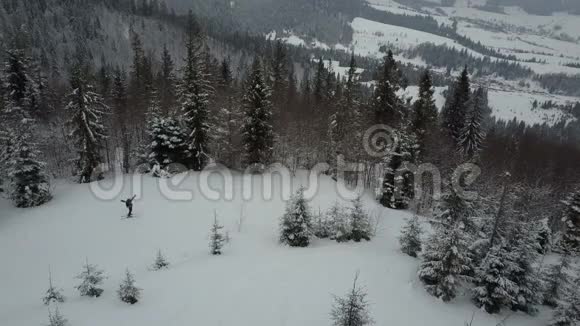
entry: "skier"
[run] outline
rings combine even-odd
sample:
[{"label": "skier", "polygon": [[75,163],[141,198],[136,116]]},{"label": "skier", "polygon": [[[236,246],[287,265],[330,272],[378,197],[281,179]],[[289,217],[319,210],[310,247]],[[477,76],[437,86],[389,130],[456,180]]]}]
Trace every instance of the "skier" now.
[{"label": "skier", "polygon": [[125,203],[125,204],[129,211],[127,217],[128,218],[132,217],[133,201],[136,197],[136,195],[135,195],[131,198],[129,198],[125,200],[121,200],[121,202]]}]

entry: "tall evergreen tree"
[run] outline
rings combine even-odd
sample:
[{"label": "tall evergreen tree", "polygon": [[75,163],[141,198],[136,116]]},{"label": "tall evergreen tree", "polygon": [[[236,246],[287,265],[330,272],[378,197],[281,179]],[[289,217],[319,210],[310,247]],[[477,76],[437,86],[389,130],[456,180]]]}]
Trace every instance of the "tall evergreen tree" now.
[{"label": "tall evergreen tree", "polygon": [[570,287],[567,288],[565,296],[563,302],[558,307],[554,313],[553,318],[549,324],[549,326],[577,326],[580,322],[580,291],[577,290],[580,286],[580,276],[576,276]]},{"label": "tall evergreen tree", "polygon": [[214,143],[214,149],[217,161],[224,164],[229,167],[234,167],[238,165],[237,161],[241,153],[239,136],[242,118],[236,97],[235,87],[233,84],[233,79],[229,61],[230,60],[224,59],[220,67],[221,75],[218,84],[218,88],[217,105],[218,111],[216,115]]},{"label": "tall evergreen tree", "polygon": [[559,263],[549,266],[544,275],[545,289],[546,290],[543,297],[543,303],[549,306],[554,307],[559,306],[561,301],[565,298],[566,291],[571,284],[569,272],[571,268],[571,258],[569,252],[565,251],[560,258]]},{"label": "tall evergreen tree", "polygon": [[94,91],[93,87],[88,81],[85,68],[82,62],[74,64],[71,76],[70,83],[72,91],[67,97],[68,104],[65,109],[69,116],[67,123],[71,131],[70,135],[74,140],[78,156],[76,164],[79,178],[79,183],[87,183],[91,181],[91,177],[95,169],[101,162],[100,150],[103,146],[103,142],[107,138],[105,129],[102,123],[103,116],[109,112],[109,109],[104,103],[100,95]]},{"label": "tall evergreen tree", "polygon": [[174,63],[170,53],[166,45],[164,45],[162,54],[161,59],[161,70],[158,78],[160,103],[161,107],[163,113],[167,114],[175,105],[175,86],[176,80],[174,70]]},{"label": "tall evergreen tree", "polygon": [[30,79],[28,73],[28,66],[23,50],[11,50],[6,52],[7,59],[6,60],[4,72],[5,77],[3,83],[3,85],[5,96],[6,109],[13,114],[16,113],[28,118],[30,118],[26,111],[29,101],[28,97],[29,93],[28,89],[30,86]]},{"label": "tall evergreen tree", "polygon": [[574,251],[580,251],[580,189],[570,195],[564,202],[565,206],[566,206],[563,218],[563,221],[565,225],[565,229],[562,241],[563,245],[567,248]]},{"label": "tall evergreen tree", "polygon": [[271,63],[272,93],[274,107],[278,110],[282,108],[285,102],[285,98],[287,93],[288,82],[288,70],[289,72],[287,50],[281,40],[278,40],[275,45]]},{"label": "tall evergreen tree", "polygon": [[375,88],[372,100],[372,107],[374,111],[374,123],[381,124],[386,124],[394,127],[398,126],[403,116],[403,110],[404,106],[402,100],[398,97],[396,93],[400,88],[398,76],[398,70],[396,62],[393,57],[393,53],[389,50],[387,55],[385,56],[380,70],[378,82]]},{"label": "tall evergreen tree", "polygon": [[470,82],[467,67],[465,67],[458,79],[450,90],[441,114],[442,116],[442,126],[448,133],[455,142],[458,142],[465,124],[468,107],[468,102],[470,98]]},{"label": "tall evergreen tree", "polygon": [[209,146],[211,139],[210,135],[209,106],[210,97],[213,91],[207,72],[205,57],[205,40],[194,20],[193,16],[190,11],[189,17],[185,64],[183,70],[183,79],[180,86],[180,95],[181,109],[188,128],[188,140],[189,150],[191,154],[191,162],[190,167],[195,171],[200,171],[207,165],[209,158],[210,150]]},{"label": "tall evergreen tree", "polygon": [[469,110],[465,124],[459,136],[458,141],[459,150],[468,160],[472,160],[477,157],[477,156],[482,149],[485,137],[484,124],[484,117],[487,100],[485,99],[486,93],[483,88],[479,88],[475,93],[472,99],[469,103]]},{"label": "tall evergreen tree", "polygon": [[272,115],[271,90],[265,82],[260,61],[256,59],[253,64],[251,72],[246,85],[246,90],[243,99],[244,114],[245,116],[242,128],[242,134],[244,149],[244,161],[247,167],[256,164],[264,167],[272,161],[273,152],[274,136],[272,124]]},{"label": "tall evergreen tree", "polygon": [[36,148],[36,145],[32,141],[28,132],[23,132],[16,140],[13,145],[11,159],[9,163],[8,175],[11,179],[11,188],[10,197],[17,207],[30,207],[42,205],[51,199],[50,186],[48,177],[45,173],[44,168],[45,164],[37,159],[39,152]]},{"label": "tall evergreen tree", "polygon": [[131,147],[128,123],[130,119],[128,109],[128,102],[125,78],[125,73],[121,70],[117,70],[114,75],[112,91],[112,107],[115,118],[115,124],[118,128],[119,136],[123,150],[122,161],[122,168],[125,173],[129,173],[130,167],[130,157]]},{"label": "tall evergreen tree", "polygon": [[422,155],[426,147],[426,138],[433,133],[437,124],[438,116],[437,107],[435,106],[434,91],[432,84],[431,75],[429,70],[426,70],[421,78],[419,86],[419,92],[417,101],[413,105],[414,112],[412,124],[412,130],[416,133],[418,140],[419,151]]}]

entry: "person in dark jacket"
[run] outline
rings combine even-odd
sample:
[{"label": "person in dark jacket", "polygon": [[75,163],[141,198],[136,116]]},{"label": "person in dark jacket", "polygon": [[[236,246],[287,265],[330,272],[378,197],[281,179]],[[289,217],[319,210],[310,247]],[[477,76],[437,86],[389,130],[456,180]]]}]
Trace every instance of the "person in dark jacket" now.
[{"label": "person in dark jacket", "polygon": [[132,217],[133,201],[136,197],[136,195],[135,195],[131,198],[129,198],[125,200],[121,200],[121,202],[125,203],[125,204],[128,209],[128,213],[127,217]]}]

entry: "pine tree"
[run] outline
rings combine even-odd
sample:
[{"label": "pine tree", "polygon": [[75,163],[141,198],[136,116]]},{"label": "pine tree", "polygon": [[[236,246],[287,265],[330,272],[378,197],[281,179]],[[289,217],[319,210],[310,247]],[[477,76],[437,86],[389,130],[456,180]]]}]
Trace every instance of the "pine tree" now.
[{"label": "pine tree", "polygon": [[565,296],[564,301],[561,305],[559,305],[555,312],[552,320],[548,326],[577,326],[580,322],[580,291],[577,290],[580,286],[580,276],[577,276],[571,286],[567,288]]},{"label": "pine tree", "polygon": [[304,188],[300,188],[287,204],[286,211],[281,220],[280,229],[280,242],[293,247],[306,247],[310,244],[312,214],[305,198],[304,197]]},{"label": "pine tree", "polygon": [[241,153],[240,147],[239,135],[241,126],[242,116],[237,102],[235,98],[235,87],[232,85],[233,79],[229,60],[224,59],[220,67],[221,77],[218,82],[218,93],[219,93],[217,106],[218,110],[215,123],[216,128],[214,139],[214,153],[216,153],[217,161],[231,168],[237,166],[237,160]]},{"label": "pine tree", "polygon": [[127,101],[128,101],[125,80],[125,72],[118,69],[115,73],[113,81],[112,98],[112,107],[115,117],[115,123],[119,129],[120,136],[123,152],[122,165],[124,173],[129,173],[130,169],[130,154],[131,150],[130,143],[130,138],[128,125],[129,115]]},{"label": "pine tree", "polygon": [[62,290],[58,289],[53,286],[51,273],[49,268],[49,287],[47,291],[46,290],[46,294],[43,298],[43,302],[46,306],[53,302],[57,302],[62,303],[65,301],[65,297],[61,294]]},{"label": "pine tree", "polygon": [[400,171],[403,161],[400,147],[397,147],[391,154],[389,158],[385,175],[383,179],[382,192],[380,202],[383,206],[394,209],[403,209],[404,207],[400,192],[400,184],[396,183],[401,180]]},{"label": "pine tree", "polygon": [[265,167],[272,161],[273,151],[274,136],[272,124],[272,106],[270,100],[271,96],[271,92],[264,79],[260,62],[257,58],[253,64],[249,78],[247,82],[246,91],[243,98],[243,104],[245,117],[243,121],[242,132],[243,143],[245,152],[244,159],[246,166],[259,165]]},{"label": "pine tree", "polygon": [[11,157],[8,167],[8,175],[11,179],[10,196],[16,207],[32,207],[41,205],[47,202],[52,198],[48,176],[45,173],[44,168],[45,164],[37,159],[39,152],[36,148],[36,145],[31,141],[29,133],[25,131],[13,142]]},{"label": "pine tree", "polygon": [[453,140],[457,142],[465,125],[467,110],[467,104],[470,98],[470,82],[467,67],[465,67],[452,89],[449,90],[449,95],[443,108],[441,113],[442,117],[443,129],[446,130]]},{"label": "pine tree", "polygon": [[58,307],[56,307],[54,313],[52,313],[49,308],[49,324],[46,326],[65,326],[69,324],[67,319],[65,319],[63,315],[59,312]]},{"label": "pine tree", "polygon": [[272,94],[272,98],[276,109],[280,110],[285,102],[285,97],[287,93],[288,83],[288,63],[287,50],[281,40],[278,40],[275,45],[273,55],[271,61]]},{"label": "pine tree", "polygon": [[134,276],[130,273],[128,269],[126,271],[125,277],[120,285],[119,289],[117,293],[121,301],[131,304],[135,304],[139,301],[141,293],[141,289],[137,288],[135,284]]},{"label": "pine tree", "polygon": [[469,279],[468,275],[472,272],[473,268],[468,246],[467,238],[462,223],[440,225],[430,239],[423,253],[423,259],[418,274],[426,289],[430,294],[447,302],[455,298],[457,293],[457,289],[461,284],[461,282]]},{"label": "pine tree", "polygon": [[356,242],[359,242],[363,239],[370,242],[373,232],[372,227],[369,215],[363,210],[363,206],[360,197],[352,201],[352,206],[350,213],[351,227],[351,231],[350,238]]},{"label": "pine tree", "polygon": [[422,243],[421,239],[422,231],[418,216],[416,213],[412,217],[407,219],[406,222],[401,231],[401,234],[399,238],[399,242],[401,246],[401,251],[406,254],[412,257],[416,258],[421,250],[422,248]]},{"label": "pine tree", "polygon": [[426,139],[435,129],[438,119],[438,113],[434,98],[434,88],[433,90],[430,71],[426,69],[420,81],[418,99],[413,105],[414,111],[412,126],[414,131],[418,138],[419,150],[422,154],[426,147]]},{"label": "pine tree", "polygon": [[155,261],[152,266],[152,269],[155,271],[168,268],[169,264],[169,263],[162,253],[161,250],[158,250],[157,255]]},{"label": "pine tree", "polygon": [[222,253],[222,249],[225,240],[221,230],[223,229],[223,226],[219,224],[217,219],[217,215],[215,215],[214,218],[214,222],[211,229],[210,238],[210,243],[209,245],[210,249],[210,253],[213,255],[221,255]]},{"label": "pine tree", "polygon": [[400,86],[398,82],[398,69],[395,61],[393,57],[393,53],[389,50],[387,55],[384,58],[379,75],[379,79],[374,91],[374,94],[372,100],[372,105],[374,112],[374,123],[379,124],[386,124],[392,126],[397,126],[403,117],[403,103],[396,93],[399,90]]},{"label": "pine tree", "polygon": [[334,302],[331,313],[331,317],[334,326],[359,326],[370,325],[374,323],[369,312],[369,304],[366,298],[367,295],[363,288],[357,286],[358,272],[354,280],[352,288],[345,298],[334,296]]},{"label": "pine tree", "polygon": [[565,225],[565,230],[562,241],[563,246],[573,251],[580,251],[580,189],[570,195],[567,200],[563,201],[566,207],[562,220]]},{"label": "pine tree", "polygon": [[162,112],[166,115],[175,105],[175,84],[176,80],[174,72],[174,63],[172,58],[166,45],[164,45],[161,58],[161,69],[158,80],[159,88],[159,92],[160,104]]},{"label": "pine tree", "polygon": [[150,141],[148,148],[148,159],[150,163],[154,168],[154,175],[159,177],[159,170],[165,170],[170,164],[186,164],[189,157],[189,152],[187,142],[186,144],[187,135],[180,126],[178,122],[172,117],[161,117],[157,116],[150,119],[148,130]]},{"label": "pine tree", "polygon": [[73,68],[70,83],[72,91],[67,98],[68,103],[65,109],[69,116],[67,124],[71,130],[70,136],[74,139],[77,152],[79,156],[76,163],[79,177],[79,183],[87,183],[91,181],[91,177],[95,168],[101,163],[101,158],[100,151],[107,136],[102,121],[103,115],[108,114],[109,108],[104,104],[100,95],[93,90],[93,86],[88,83],[84,65],[78,62]]},{"label": "pine tree", "polygon": [[566,251],[561,255],[559,263],[549,266],[544,275],[545,289],[543,300],[544,304],[552,307],[556,307],[560,305],[561,300],[563,300],[567,289],[571,284],[569,272],[571,267],[570,254]]},{"label": "pine tree", "polygon": [[325,96],[324,97],[325,89],[325,82],[326,76],[328,72],[324,64],[324,60],[321,56],[317,61],[317,66],[316,73],[314,77],[313,94],[316,105],[320,105],[323,103]]},{"label": "pine tree", "polygon": [[4,84],[2,88],[4,89],[6,106],[6,110],[12,114],[18,114],[18,119],[25,118],[30,118],[28,110],[29,101],[28,94],[29,96],[30,79],[28,72],[28,64],[25,56],[23,50],[10,50],[5,52],[7,57],[4,72]]},{"label": "pine tree", "polygon": [[485,105],[487,101],[483,98],[487,93],[481,88],[479,88],[474,95],[472,100],[469,103],[469,110],[465,124],[458,139],[459,152],[469,160],[475,159],[482,149],[485,137],[485,133],[483,124]]},{"label": "pine tree", "polygon": [[98,297],[102,294],[103,290],[100,286],[105,278],[102,270],[98,269],[96,265],[89,264],[88,259],[83,267],[83,271],[76,278],[82,280],[80,284],[76,288],[80,291],[81,296]]},{"label": "pine tree", "polygon": [[479,267],[476,269],[474,278],[473,299],[474,303],[480,308],[491,314],[500,312],[503,307],[509,307],[513,302],[517,300],[518,285],[510,277],[518,268],[515,262],[515,253],[511,251],[504,241],[502,241],[490,249]]},{"label": "pine tree", "polygon": [[213,89],[210,83],[205,57],[205,40],[197,28],[190,11],[189,18],[188,36],[186,46],[186,56],[183,71],[183,77],[179,91],[182,112],[189,131],[188,137],[187,141],[191,155],[191,162],[190,167],[195,171],[201,171],[207,165],[210,153],[209,146],[211,140],[210,133],[210,121],[209,102]]},{"label": "pine tree", "polygon": [[476,232],[476,225],[472,218],[474,211],[473,203],[465,199],[456,192],[450,184],[444,193],[443,193],[434,210],[434,219],[444,223],[452,224],[460,222],[464,225],[465,229],[468,233],[473,234]]}]

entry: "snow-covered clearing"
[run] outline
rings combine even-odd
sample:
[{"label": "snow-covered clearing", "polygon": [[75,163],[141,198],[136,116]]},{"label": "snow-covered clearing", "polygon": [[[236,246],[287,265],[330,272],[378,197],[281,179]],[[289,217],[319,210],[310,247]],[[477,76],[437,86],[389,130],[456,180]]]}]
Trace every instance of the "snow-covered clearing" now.
[{"label": "snow-covered clearing", "polygon": [[[240,194],[241,177],[234,176],[235,195],[232,201],[213,201],[202,198],[197,187],[198,174],[193,174],[181,186],[185,189],[193,189],[194,199],[186,202],[172,202],[160,195],[155,178],[144,177],[142,198],[136,201],[136,219],[120,220],[125,210],[119,200],[130,196],[129,188],[121,196],[110,201],[97,200],[86,185],[73,185],[58,181],[52,202],[34,209],[15,209],[6,201],[0,201],[0,320],[0,325],[15,326],[43,325],[47,323],[47,307],[42,304],[41,298],[48,286],[47,273],[50,264],[54,285],[63,288],[68,301],[58,307],[73,326],[132,325],[147,326],[170,325],[328,325],[333,294],[341,295],[348,290],[356,271],[360,271],[359,283],[367,288],[376,325],[423,325],[438,326],[461,325],[475,313],[474,324],[480,326],[494,326],[506,317],[510,326],[544,326],[550,315],[546,310],[535,319],[518,313],[491,316],[479,311],[464,296],[447,305],[426,294],[416,275],[418,261],[399,253],[397,239],[399,229],[407,213],[383,209],[367,194],[364,201],[368,211],[379,218],[378,236],[370,242],[339,244],[335,242],[315,240],[310,248],[294,249],[277,244],[278,220],[284,209],[284,203],[280,198],[280,179],[274,178],[275,197],[272,201],[263,200],[260,192],[244,203]],[[102,297],[94,299],[80,297],[74,287],[78,282],[74,279],[86,259],[104,269],[108,275]],[[233,239],[221,256],[210,256],[208,252],[208,234],[215,210]],[[115,292],[126,267],[134,273],[139,287],[143,289],[143,299],[133,306],[120,302]],[[334,182],[322,176],[320,189],[311,203],[312,210],[325,209],[337,199]],[[162,250],[172,264],[168,270],[154,272],[149,270],[158,249]],[[300,170],[292,185],[307,184],[307,173]],[[244,217],[240,233],[237,227],[241,211]],[[211,179],[213,185],[219,185],[221,178],[215,175]],[[261,183],[255,182],[254,189],[259,191]]]}]

